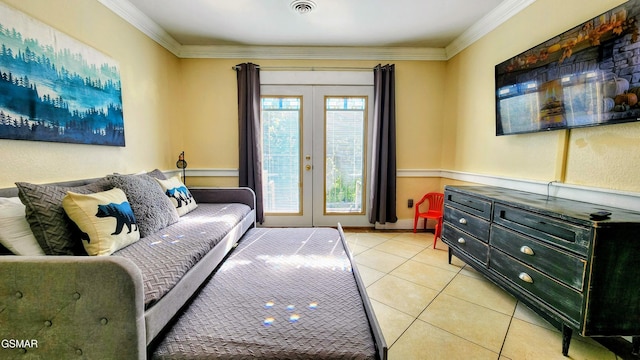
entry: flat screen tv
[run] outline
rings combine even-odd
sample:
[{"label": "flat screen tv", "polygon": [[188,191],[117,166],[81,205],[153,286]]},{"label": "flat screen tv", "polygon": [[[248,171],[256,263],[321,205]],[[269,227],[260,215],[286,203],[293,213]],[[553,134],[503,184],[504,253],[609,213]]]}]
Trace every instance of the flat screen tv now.
[{"label": "flat screen tv", "polygon": [[640,14],[640,0],[631,0],[495,66],[496,135],[505,135],[621,123],[640,120],[640,39],[637,19]]}]

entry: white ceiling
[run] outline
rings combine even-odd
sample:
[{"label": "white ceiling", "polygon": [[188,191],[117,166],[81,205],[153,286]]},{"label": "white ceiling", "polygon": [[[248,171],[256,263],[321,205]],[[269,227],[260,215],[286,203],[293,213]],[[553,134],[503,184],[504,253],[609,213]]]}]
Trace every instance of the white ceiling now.
[{"label": "white ceiling", "polygon": [[411,50],[444,50],[448,47],[464,47],[518,12],[536,0],[312,0],[316,6],[310,13],[300,14],[291,7],[292,0],[98,0],[180,56],[183,50],[197,48],[201,53],[206,46],[210,49],[263,47],[338,47],[401,48]]}]

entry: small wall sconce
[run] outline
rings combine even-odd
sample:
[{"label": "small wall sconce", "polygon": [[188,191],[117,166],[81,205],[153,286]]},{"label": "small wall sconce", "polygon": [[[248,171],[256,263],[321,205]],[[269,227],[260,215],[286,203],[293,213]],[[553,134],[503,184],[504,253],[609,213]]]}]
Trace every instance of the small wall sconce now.
[{"label": "small wall sconce", "polygon": [[178,160],[176,163],[176,167],[180,169],[182,169],[182,180],[185,185],[186,185],[186,172],[185,170],[187,166],[187,162],[184,159],[184,151],[182,151],[179,155]]}]

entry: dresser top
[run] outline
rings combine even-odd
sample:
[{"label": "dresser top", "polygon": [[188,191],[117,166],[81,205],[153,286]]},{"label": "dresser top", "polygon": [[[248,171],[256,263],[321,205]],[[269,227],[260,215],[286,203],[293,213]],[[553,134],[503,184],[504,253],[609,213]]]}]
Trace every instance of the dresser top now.
[{"label": "dresser top", "polygon": [[[449,185],[445,187],[445,191],[450,190],[474,196],[520,208],[538,212],[549,216],[562,218],[564,220],[580,223],[588,226],[605,227],[609,224],[618,223],[640,223],[640,213],[624,209],[584,202],[560,198],[505,188],[490,186],[453,186]],[[592,218],[590,214],[602,211],[610,212],[609,218],[601,220]]]}]

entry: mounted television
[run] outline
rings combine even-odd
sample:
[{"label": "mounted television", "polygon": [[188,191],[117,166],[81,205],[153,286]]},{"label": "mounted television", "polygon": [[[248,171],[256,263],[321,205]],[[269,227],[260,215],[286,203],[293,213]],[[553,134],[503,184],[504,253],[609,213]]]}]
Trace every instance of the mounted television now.
[{"label": "mounted television", "polygon": [[631,0],[514,57],[495,66],[496,135],[505,135],[629,122],[640,120],[640,40],[637,18],[640,14],[640,0]]}]

